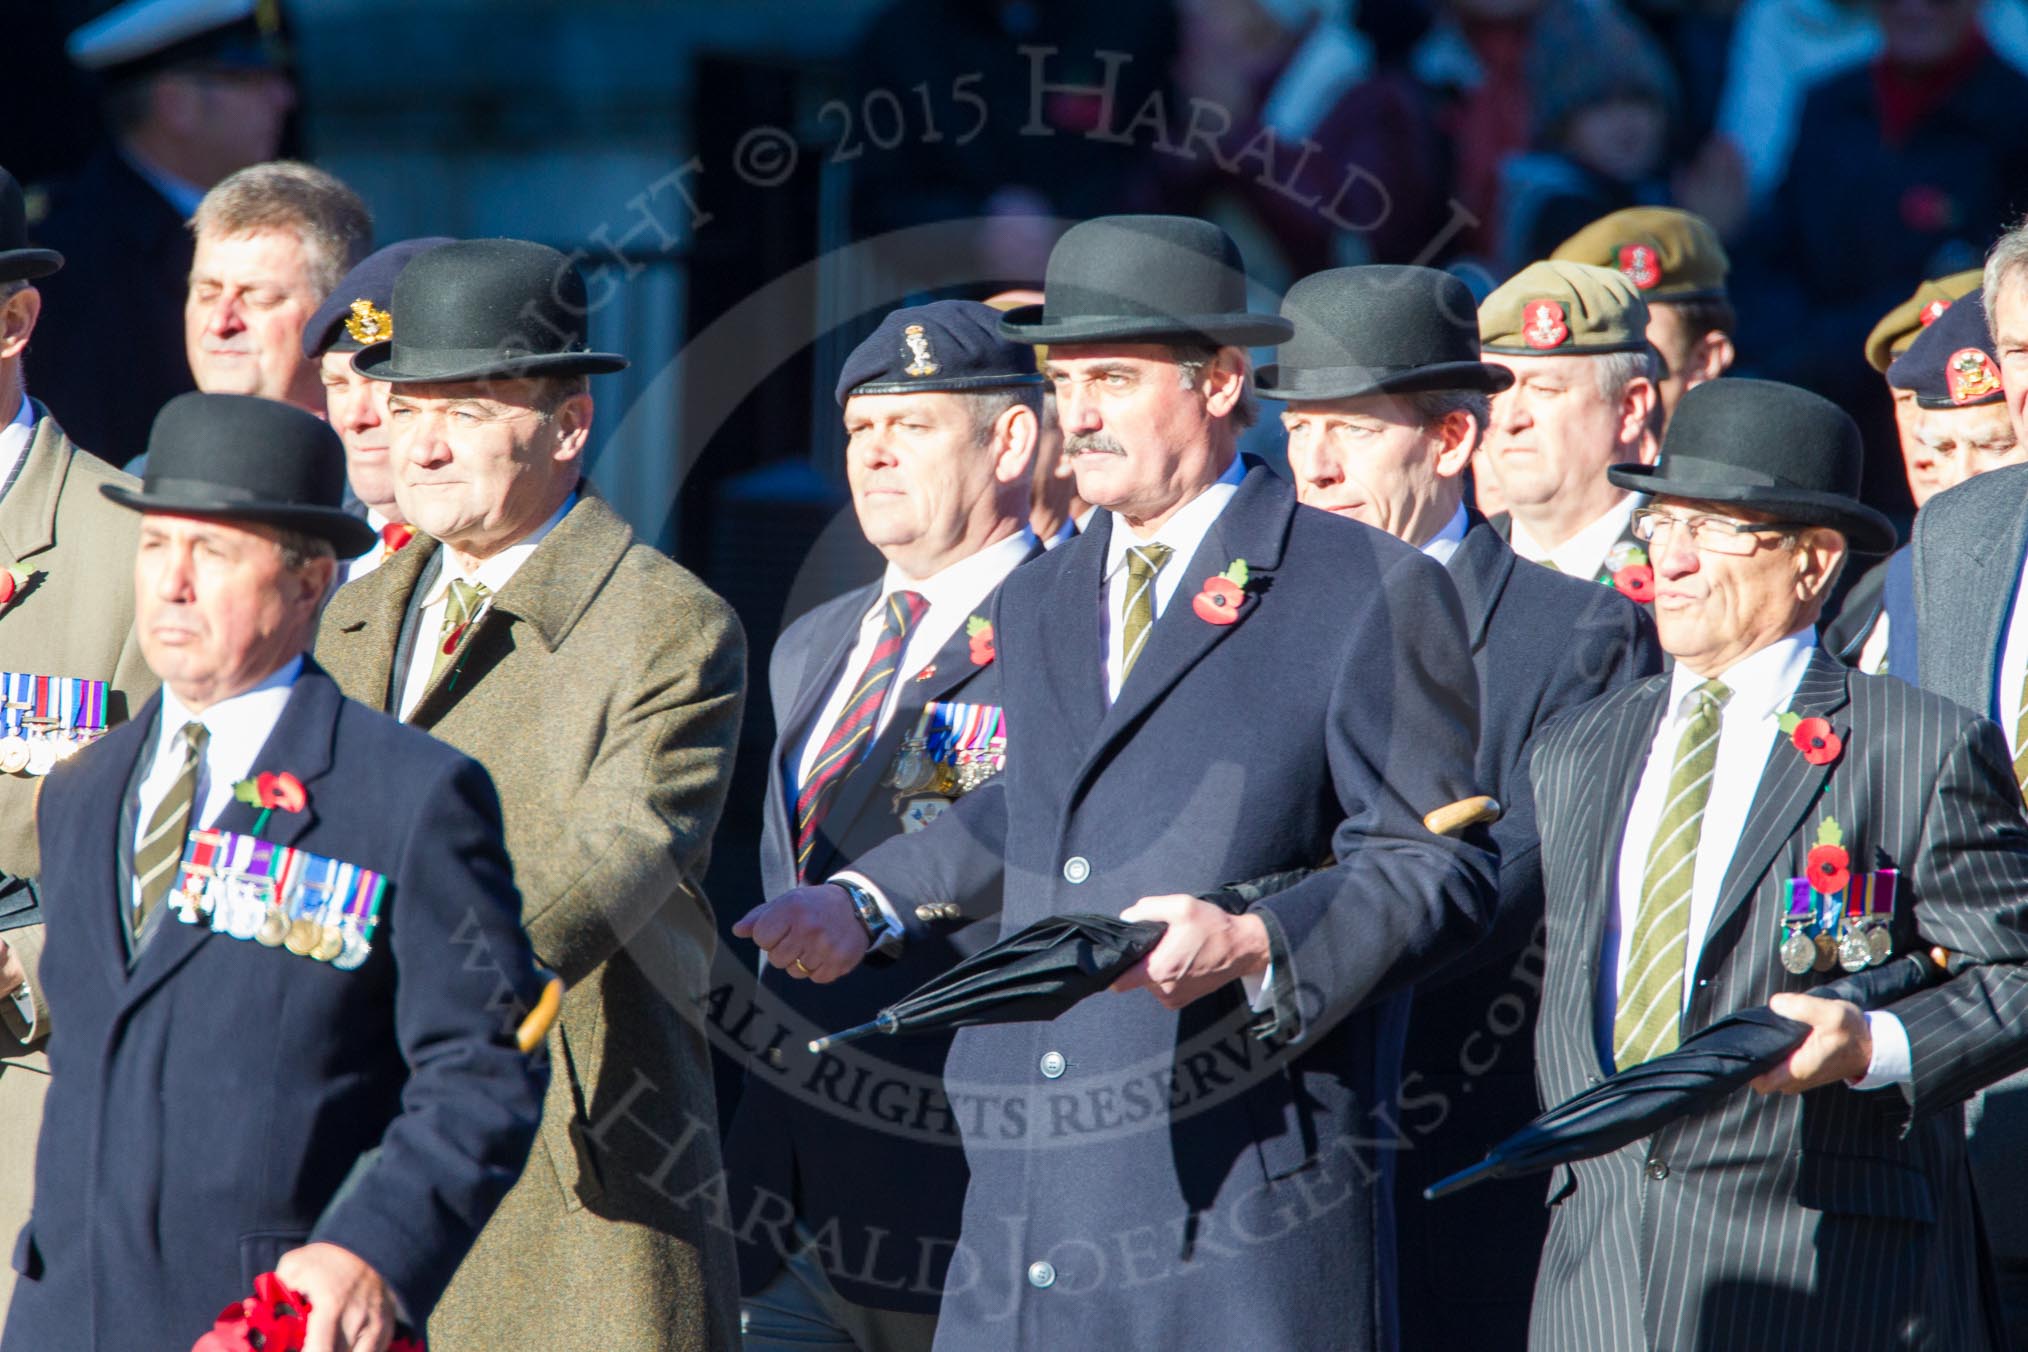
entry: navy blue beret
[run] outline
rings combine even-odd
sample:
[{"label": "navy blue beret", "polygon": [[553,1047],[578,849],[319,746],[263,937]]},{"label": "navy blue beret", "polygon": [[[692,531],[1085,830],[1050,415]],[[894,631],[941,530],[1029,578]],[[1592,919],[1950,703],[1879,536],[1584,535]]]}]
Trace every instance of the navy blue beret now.
[{"label": "navy blue beret", "polygon": [[1895,389],[1913,391],[1918,407],[1932,409],[1968,407],[2001,402],[2004,398],[1996,353],[1989,331],[1980,293],[1975,290],[1948,306],[1889,367],[1886,380]]},{"label": "navy blue beret", "polygon": [[391,337],[391,321],[388,314],[396,279],[409,261],[419,254],[455,241],[450,237],[422,237],[389,244],[360,261],[344,277],[303,328],[302,345],[304,357],[314,360],[327,351],[353,352]]},{"label": "navy blue beret", "polygon": [[893,311],[846,359],[835,391],[841,407],[851,395],[974,390],[985,388],[1042,384],[1033,347],[1006,341],[998,335],[999,312],[984,304],[960,300],[944,300]]}]

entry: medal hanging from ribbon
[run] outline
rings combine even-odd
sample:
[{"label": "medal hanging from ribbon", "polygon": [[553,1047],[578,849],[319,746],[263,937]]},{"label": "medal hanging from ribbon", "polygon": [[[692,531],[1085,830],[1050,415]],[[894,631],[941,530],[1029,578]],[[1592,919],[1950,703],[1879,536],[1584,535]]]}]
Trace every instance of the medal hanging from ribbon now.
[{"label": "medal hanging from ribbon", "polygon": [[106,682],[98,680],[19,673],[0,673],[0,773],[46,775],[57,763],[104,735],[106,728]]},{"label": "medal hanging from ribbon", "polygon": [[185,924],[209,923],[211,930],[352,970],[366,962],[388,888],[387,878],[373,870],[243,834],[198,829],[189,834],[173,901],[177,918]]}]

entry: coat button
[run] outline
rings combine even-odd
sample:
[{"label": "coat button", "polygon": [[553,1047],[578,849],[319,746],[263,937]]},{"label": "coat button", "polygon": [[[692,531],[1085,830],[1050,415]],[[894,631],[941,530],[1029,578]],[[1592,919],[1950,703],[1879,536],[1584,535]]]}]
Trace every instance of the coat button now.
[{"label": "coat button", "polygon": [[1665,1161],[1658,1159],[1651,1159],[1646,1163],[1645,1170],[1646,1177],[1653,1181],[1663,1181],[1669,1176],[1670,1170]]},{"label": "coat button", "polygon": [[1091,867],[1088,860],[1081,856],[1073,856],[1065,862],[1062,872],[1065,879],[1074,885],[1083,883],[1090,875]]},{"label": "coat button", "polygon": [[1062,1077],[1067,1067],[1067,1061],[1060,1052],[1052,1050],[1044,1054],[1040,1060],[1040,1069],[1043,1076],[1052,1080]]},{"label": "coat button", "polygon": [[766,1058],[770,1065],[780,1069],[784,1063],[784,1056],[780,1046],[770,1046],[766,1052]]},{"label": "coat button", "polygon": [[1048,1261],[1036,1261],[1030,1265],[1027,1271],[1027,1278],[1030,1284],[1038,1289],[1045,1289],[1053,1285],[1056,1279],[1056,1271]]}]

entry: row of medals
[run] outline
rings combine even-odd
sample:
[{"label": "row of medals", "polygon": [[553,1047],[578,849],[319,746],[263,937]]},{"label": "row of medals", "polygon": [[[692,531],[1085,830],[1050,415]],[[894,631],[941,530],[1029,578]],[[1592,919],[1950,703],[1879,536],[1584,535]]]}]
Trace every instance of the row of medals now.
[{"label": "row of medals", "polygon": [[[225,891],[222,909],[214,928],[244,941],[249,939],[268,947],[283,947],[292,953],[350,970],[361,966],[370,952],[370,943],[350,925],[322,923],[305,917],[290,921],[270,879],[230,873],[212,874]],[[182,923],[195,925],[212,913],[210,878],[205,887],[195,895],[185,889],[183,880],[169,899]]]},{"label": "row of medals", "polygon": [[951,797],[963,795],[982,785],[998,772],[1002,757],[989,752],[971,753],[959,752],[960,763],[954,766],[933,759],[928,752],[925,737],[906,737],[886,780],[896,792],[897,800],[924,795]]},{"label": "row of medals", "polygon": [[1852,974],[1886,961],[1892,954],[1893,942],[1888,920],[1874,914],[1843,923],[1838,938],[1822,932],[1812,935],[1804,931],[1811,921],[1785,920],[1788,933],[1780,948],[1781,961],[1788,972],[1799,975],[1812,971],[1827,972],[1835,965]]},{"label": "row of medals", "polygon": [[45,727],[31,725],[26,733],[14,732],[0,738],[0,774],[25,774],[38,777],[46,775],[61,761],[67,759],[95,739],[96,735],[77,730],[65,735],[52,723]]}]

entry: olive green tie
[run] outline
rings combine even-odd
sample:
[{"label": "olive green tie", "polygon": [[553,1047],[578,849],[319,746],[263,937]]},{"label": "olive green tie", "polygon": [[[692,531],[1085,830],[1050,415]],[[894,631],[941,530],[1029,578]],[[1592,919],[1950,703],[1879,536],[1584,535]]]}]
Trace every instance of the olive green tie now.
[{"label": "olive green tie", "polygon": [[2028,799],[2028,682],[2024,682],[2022,704],[2017,716],[2014,744],[2016,748],[2013,764],[2014,775],[2018,786],[2023,793],[2024,799]]},{"label": "olive green tie", "polygon": [[452,659],[464,637],[465,631],[482,609],[490,591],[484,584],[455,578],[449,584],[448,599],[432,664],[430,684],[435,685]]},{"label": "olive green tie", "polygon": [[1716,767],[1723,705],[1733,692],[1714,679],[1691,691],[1692,708],[1678,745],[1666,801],[1647,860],[1625,975],[1620,988],[1614,1023],[1614,1059],[1621,1070],[1674,1049],[1678,1042],[1689,916],[1698,841]]},{"label": "olive green tie", "polygon": [[1154,590],[1157,576],[1173,553],[1172,547],[1157,543],[1129,548],[1127,552],[1128,585],[1123,610],[1120,680],[1122,685],[1145,645],[1155,619]]},{"label": "olive green tie", "polygon": [[138,904],[132,915],[133,933],[138,937],[149,916],[170,892],[191,824],[196,789],[209,731],[202,722],[190,721],[183,726],[178,736],[184,752],[183,764],[167,793],[151,814],[134,852],[133,867],[139,886]]}]

